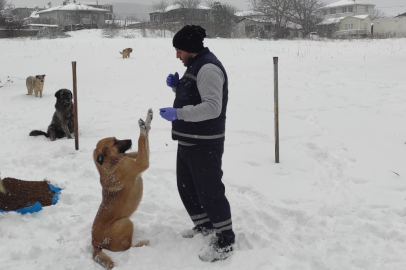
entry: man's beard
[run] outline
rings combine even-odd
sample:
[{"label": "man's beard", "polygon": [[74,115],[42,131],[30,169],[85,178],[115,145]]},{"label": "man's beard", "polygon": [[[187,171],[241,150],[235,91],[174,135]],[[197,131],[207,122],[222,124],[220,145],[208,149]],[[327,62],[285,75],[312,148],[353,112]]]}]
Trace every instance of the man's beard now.
[{"label": "man's beard", "polygon": [[186,68],[188,65],[189,59],[193,58],[191,57],[187,57],[183,63]]}]

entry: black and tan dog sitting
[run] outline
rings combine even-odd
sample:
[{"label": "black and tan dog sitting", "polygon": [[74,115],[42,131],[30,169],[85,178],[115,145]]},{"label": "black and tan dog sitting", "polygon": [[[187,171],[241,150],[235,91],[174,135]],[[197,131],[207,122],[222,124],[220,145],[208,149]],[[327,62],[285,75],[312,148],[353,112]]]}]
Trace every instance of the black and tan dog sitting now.
[{"label": "black and tan dog sitting", "polygon": [[70,139],[72,138],[72,133],[74,133],[74,116],[72,96],[72,92],[67,89],[60,89],[54,94],[57,99],[55,106],[56,111],[53,115],[51,124],[48,126],[47,133],[39,130],[34,130],[29,133],[30,136],[36,136],[43,135],[49,138],[53,141],[66,137]]}]

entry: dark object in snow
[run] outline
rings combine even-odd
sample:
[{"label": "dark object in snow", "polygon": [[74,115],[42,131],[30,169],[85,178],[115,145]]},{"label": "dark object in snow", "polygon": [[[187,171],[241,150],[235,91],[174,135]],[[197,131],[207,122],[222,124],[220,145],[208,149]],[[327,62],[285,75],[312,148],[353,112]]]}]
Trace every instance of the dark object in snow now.
[{"label": "dark object in snow", "polygon": [[72,100],[73,96],[71,91],[67,89],[60,89],[54,94],[57,100],[55,106],[55,111],[51,123],[48,127],[47,132],[39,130],[34,130],[29,133],[29,136],[38,136],[43,135],[48,138],[52,141],[66,137],[71,140],[72,138],[71,134],[75,132],[74,117],[74,105]]},{"label": "dark object in snow", "polygon": [[49,206],[56,203],[61,189],[54,186],[47,181],[28,181],[11,178],[6,178],[1,181],[5,191],[0,193],[0,212],[11,211],[16,211],[23,214],[37,212],[41,210],[43,206]]}]

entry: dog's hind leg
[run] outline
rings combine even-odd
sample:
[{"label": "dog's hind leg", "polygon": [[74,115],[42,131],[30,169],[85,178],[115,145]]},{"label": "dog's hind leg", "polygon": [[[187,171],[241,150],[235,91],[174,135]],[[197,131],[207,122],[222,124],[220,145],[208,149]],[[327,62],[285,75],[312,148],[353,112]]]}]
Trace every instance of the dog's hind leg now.
[{"label": "dog's hind leg", "polygon": [[33,88],[27,84],[27,95],[32,95],[33,93]]},{"label": "dog's hind leg", "polygon": [[50,139],[52,140],[50,141],[54,141],[56,140],[58,136],[57,137],[57,133],[55,129],[51,124],[48,128],[47,133],[48,134]]},{"label": "dog's hind leg", "polygon": [[143,240],[139,241],[136,245],[133,246],[136,247],[140,247],[145,246],[149,244],[149,241],[147,240]]},{"label": "dog's hind leg", "polygon": [[127,250],[132,247],[132,241],[134,226],[132,222],[129,218],[124,218],[117,220],[110,226],[108,230],[111,236],[106,242],[108,242],[108,249],[112,251],[122,251]]},{"label": "dog's hind leg", "polygon": [[101,250],[103,249],[94,248],[93,255],[93,260],[99,264],[107,269],[113,269],[114,267],[114,263],[110,257]]}]

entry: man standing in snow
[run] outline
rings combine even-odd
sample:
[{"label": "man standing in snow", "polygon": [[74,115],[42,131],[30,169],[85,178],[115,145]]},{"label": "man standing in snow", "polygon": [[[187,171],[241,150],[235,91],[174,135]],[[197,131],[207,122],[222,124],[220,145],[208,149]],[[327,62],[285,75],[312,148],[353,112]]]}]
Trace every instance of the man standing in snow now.
[{"label": "man standing in snow", "polygon": [[173,45],[176,51],[176,58],[179,58],[187,69],[184,75],[180,80],[177,72],[167,77],[167,85],[171,87],[176,95],[173,107],[160,109],[160,115],[167,120],[172,122],[172,140],[178,140],[177,163],[176,169],[178,190],[182,201],[195,226],[190,230],[184,233],[183,236],[190,238],[197,234],[208,235],[215,230],[216,236],[215,241],[209,247],[202,249],[199,255],[200,259],[211,262],[228,258],[232,254],[235,235],[232,229],[232,225],[230,205],[225,195],[225,187],[222,181],[222,157],[224,150],[226,112],[228,97],[228,80],[226,72],[222,64],[211,51],[203,46],[203,41],[206,36],[205,29],[199,26],[187,25],[173,36]]}]

